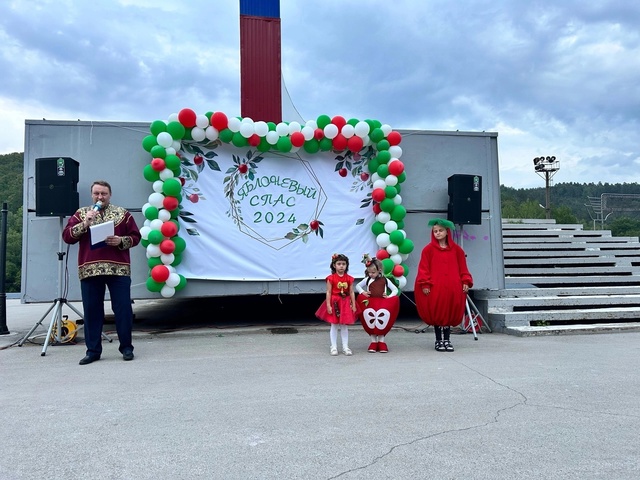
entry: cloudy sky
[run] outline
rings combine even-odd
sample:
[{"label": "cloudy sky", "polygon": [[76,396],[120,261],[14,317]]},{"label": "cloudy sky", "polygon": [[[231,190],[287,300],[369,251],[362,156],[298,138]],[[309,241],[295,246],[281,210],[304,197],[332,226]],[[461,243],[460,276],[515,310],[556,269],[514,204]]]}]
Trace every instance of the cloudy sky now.
[{"label": "cloudy sky", "polygon": [[[544,181],[533,171],[533,157],[554,154],[560,161],[560,171],[554,176],[554,182],[640,182],[640,3],[627,0],[477,0],[365,0],[281,0],[283,77],[295,108],[305,120],[324,114],[363,119],[374,118],[397,129],[489,131],[498,133],[501,184],[517,188],[544,187]],[[4,0],[0,6],[0,154],[24,151],[24,119],[135,121],[166,120],[169,115],[189,106],[198,113],[221,111],[233,116],[240,115],[239,0]]]}]

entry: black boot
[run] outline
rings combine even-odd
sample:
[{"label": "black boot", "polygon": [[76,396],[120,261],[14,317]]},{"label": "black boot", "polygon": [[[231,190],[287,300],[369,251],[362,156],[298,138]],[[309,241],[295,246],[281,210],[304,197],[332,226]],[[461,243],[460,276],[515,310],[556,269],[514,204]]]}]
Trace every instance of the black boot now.
[{"label": "black boot", "polygon": [[452,345],[450,341],[450,327],[443,327],[443,340],[442,344],[443,344],[444,351],[448,352],[452,352],[454,351],[454,347]]},{"label": "black boot", "polygon": [[442,337],[443,332],[442,327],[438,326],[434,326],[435,336],[436,337],[435,344],[435,350],[440,352],[444,352],[446,350],[445,349]]}]

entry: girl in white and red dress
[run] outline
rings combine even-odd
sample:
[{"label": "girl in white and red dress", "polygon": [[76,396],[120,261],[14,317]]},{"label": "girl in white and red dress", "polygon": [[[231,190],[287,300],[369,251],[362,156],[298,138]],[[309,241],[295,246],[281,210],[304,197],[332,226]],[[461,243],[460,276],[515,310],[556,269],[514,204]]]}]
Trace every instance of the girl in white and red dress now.
[{"label": "girl in white and red dress", "polygon": [[394,283],[383,274],[383,267],[381,261],[376,258],[372,258],[365,254],[362,259],[366,267],[365,272],[365,278],[356,285],[358,310],[361,323],[364,329],[370,336],[371,342],[367,352],[374,353],[378,352],[385,353],[389,352],[385,340],[386,336],[393,326],[398,315],[399,305],[398,289]]},{"label": "girl in white and red dress", "polygon": [[357,316],[357,306],[353,287],[354,278],[347,274],[349,265],[349,258],[342,254],[333,254],[330,266],[332,274],[326,277],[326,298],[315,313],[316,317],[331,324],[330,333],[330,354],[334,356],[338,355],[337,342],[338,328],[341,335],[343,354],[348,355],[353,355],[348,345],[348,325],[355,323]]}]

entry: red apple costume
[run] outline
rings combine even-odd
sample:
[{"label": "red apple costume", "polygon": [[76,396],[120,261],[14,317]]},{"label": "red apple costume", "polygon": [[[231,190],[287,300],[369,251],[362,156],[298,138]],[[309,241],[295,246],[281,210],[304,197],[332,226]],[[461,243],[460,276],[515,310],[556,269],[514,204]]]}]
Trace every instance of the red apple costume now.
[{"label": "red apple costume", "polygon": [[[394,324],[399,311],[399,298],[397,295],[398,289],[392,284],[390,280],[383,276],[380,276],[374,279],[367,277],[360,282],[356,287],[359,292],[368,290],[371,296],[367,296],[360,293],[357,297],[356,302],[358,306],[359,316],[362,325],[365,331],[370,335],[385,335],[390,331]],[[388,287],[393,296],[383,297]]]}]

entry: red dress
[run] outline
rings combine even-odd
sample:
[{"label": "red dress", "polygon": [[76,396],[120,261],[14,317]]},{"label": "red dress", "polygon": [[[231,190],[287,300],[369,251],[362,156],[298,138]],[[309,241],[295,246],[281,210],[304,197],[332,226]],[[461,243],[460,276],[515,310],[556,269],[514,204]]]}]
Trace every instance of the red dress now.
[{"label": "red dress", "polygon": [[323,301],[315,314],[317,318],[326,322],[333,324],[346,324],[344,325],[354,324],[357,318],[357,312],[354,313],[351,306],[351,298],[350,293],[354,278],[347,274],[340,276],[336,272],[326,277],[326,281],[330,282],[332,286],[331,297],[332,313],[330,316],[327,310],[326,301]]},{"label": "red dress", "polygon": [[[441,248],[432,231],[430,243],[426,245],[422,251],[414,287],[414,296],[419,316],[427,324],[435,326],[455,326],[461,324],[464,314],[466,299],[466,294],[463,290],[463,284],[473,287],[473,279],[468,270],[464,251],[452,239],[451,232],[448,228],[448,247]],[[421,290],[426,287],[430,289],[430,293],[426,296]]]}]

